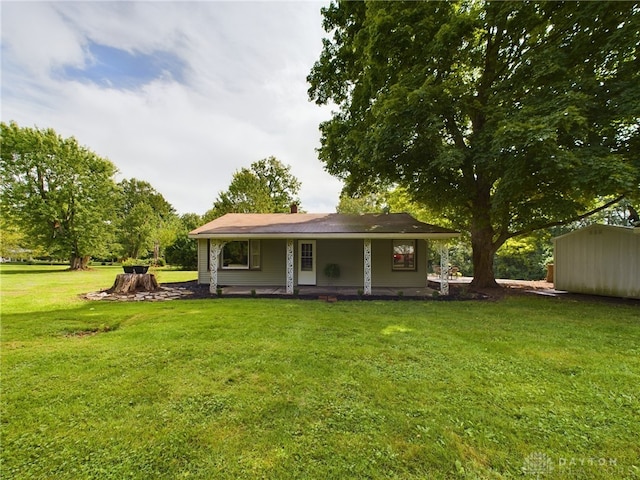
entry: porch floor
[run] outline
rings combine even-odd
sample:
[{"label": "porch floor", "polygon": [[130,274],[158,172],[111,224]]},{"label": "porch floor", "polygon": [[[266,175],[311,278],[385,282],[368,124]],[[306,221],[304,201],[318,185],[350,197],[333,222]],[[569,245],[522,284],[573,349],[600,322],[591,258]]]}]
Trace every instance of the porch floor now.
[{"label": "porch floor", "polygon": [[[331,296],[342,297],[346,296],[354,297],[358,296],[358,292],[363,287],[353,286],[296,286],[298,296],[309,297]],[[227,286],[222,288],[222,292],[223,296],[250,296],[254,290],[256,296],[289,296],[286,292],[286,287],[280,286]],[[429,297],[433,295],[434,290],[427,287],[418,288],[416,287],[399,287],[395,288],[379,287],[373,287],[371,296],[388,297],[396,297],[400,296],[407,297]]]}]

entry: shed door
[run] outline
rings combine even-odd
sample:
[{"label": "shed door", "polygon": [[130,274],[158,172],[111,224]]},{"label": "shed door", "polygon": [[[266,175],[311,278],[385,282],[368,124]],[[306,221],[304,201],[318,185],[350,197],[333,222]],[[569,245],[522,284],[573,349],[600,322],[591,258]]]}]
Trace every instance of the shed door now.
[{"label": "shed door", "polygon": [[316,240],[300,240],[298,246],[298,285],[316,285]]}]

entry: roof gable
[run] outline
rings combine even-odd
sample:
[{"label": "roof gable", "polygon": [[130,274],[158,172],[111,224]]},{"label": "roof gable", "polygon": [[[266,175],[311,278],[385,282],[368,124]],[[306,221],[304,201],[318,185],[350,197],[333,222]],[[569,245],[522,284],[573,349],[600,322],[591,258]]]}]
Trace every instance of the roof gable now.
[{"label": "roof gable", "polygon": [[271,237],[294,236],[334,237],[341,236],[355,238],[390,236],[425,238],[451,238],[459,236],[459,232],[449,229],[421,222],[406,213],[349,215],[345,214],[287,214],[228,214],[214,220],[190,232],[190,238],[215,238],[246,237]]}]

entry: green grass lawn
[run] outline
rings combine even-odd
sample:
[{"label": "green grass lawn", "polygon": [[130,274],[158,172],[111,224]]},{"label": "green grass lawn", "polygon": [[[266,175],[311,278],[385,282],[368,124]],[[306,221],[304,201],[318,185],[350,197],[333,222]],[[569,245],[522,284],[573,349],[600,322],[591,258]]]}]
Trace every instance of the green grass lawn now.
[{"label": "green grass lawn", "polygon": [[[87,302],[78,294],[110,287],[119,269],[101,266],[89,272],[65,272],[62,267],[0,267],[2,303],[1,360],[1,478],[28,479],[274,478],[329,479],[366,478],[428,479],[449,478],[640,478],[640,308],[636,306],[518,296],[499,301],[361,301],[329,303],[308,300],[220,299],[145,303]],[[160,282],[194,279],[195,272],[161,271]]]}]

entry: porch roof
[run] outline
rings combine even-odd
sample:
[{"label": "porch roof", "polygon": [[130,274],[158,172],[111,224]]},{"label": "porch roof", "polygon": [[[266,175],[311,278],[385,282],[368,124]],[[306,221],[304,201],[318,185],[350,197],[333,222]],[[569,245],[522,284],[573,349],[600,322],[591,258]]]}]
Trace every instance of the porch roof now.
[{"label": "porch roof", "polygon": [[445,239],[458,237],[460,232],[422,222],[405,213],[387,214],[364,214],[360,215],[338,214],[306,214],[302,213],[292,214],[226,214],[188,233],[190,238],[214,238],[218,239],[251,238],[386,238]]}]

